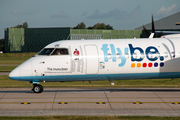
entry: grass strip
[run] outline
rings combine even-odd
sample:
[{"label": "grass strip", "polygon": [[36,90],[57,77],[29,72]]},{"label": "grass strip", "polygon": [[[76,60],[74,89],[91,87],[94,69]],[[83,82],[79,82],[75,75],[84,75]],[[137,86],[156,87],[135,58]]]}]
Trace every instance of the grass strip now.
[{"label": "grass strip", "polygon": [[[145,88],[149,87],[158,88],[178,88],[180,87],[180,79],[143,79],[141,80],[114,80],[115,85],[114,86],[110,84],[110,82],[106,80],[107,81],[91,81],[91,83],[90,83],[87,81],[81,82],[83,81],[67,82],[41,82],[40,84],[45,87],[110,87],[119,88],[128,87],[137,88],[135,87]],[[31,86],[33,85],[28,82],[20,81],[16,81],[9,79],[7,75],[3,75],[1,76],[0,77],[0,87],[3,88],[23,87],[33,87]]]},{"label": "grass strip", "polygon": [[0,72],[10,72],[15,68],[18,66],[0,66]]},{"label": "grass strip", "polygon": [[35,55],[37,53],[2,53],[4,54],[0,54],[0,64],[20,64],[31,57]]},{"label": "grass strip", "polygon": [[36,117],[0,117],[0,120],[179,120],[180,118],[180,117],[161,117],[145,116],[40,116]]}]

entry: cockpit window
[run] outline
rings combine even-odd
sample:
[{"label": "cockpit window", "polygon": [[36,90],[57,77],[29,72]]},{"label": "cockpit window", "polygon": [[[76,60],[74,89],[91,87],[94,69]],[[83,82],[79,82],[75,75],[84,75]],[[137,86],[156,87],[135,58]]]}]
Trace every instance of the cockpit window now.
[{"label": "cockpit window", "polygon": [[69,49],[63,48],[56,48],[52,54],[53,55],[69,55],[68,50]]},{"label": "cockpit window", "polygon": [[54,49],[55,48],[44,48],[40,53],[39,51],[38,55],[50,55]]},{"label": "cockpit window", "polygon": [[36,55],[69,55],[68,49],[66,48],[45,48]]}]

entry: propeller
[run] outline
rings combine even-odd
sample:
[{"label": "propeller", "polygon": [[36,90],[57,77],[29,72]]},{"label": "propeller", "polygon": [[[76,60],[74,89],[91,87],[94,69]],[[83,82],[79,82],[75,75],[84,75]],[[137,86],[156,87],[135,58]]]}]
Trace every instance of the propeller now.
[{"label": "propeller", "polygon": [[153,16],[152,14],[152,31],[151,29],[152,32],[151,33],[146,29],[144,25],[143,24],[143,29],[146,35],[146,37],[150,37],[151,34],[154,33],[151,37],[153,37],[155,33],[155,29]]},{"label": "propeller", "polygon": [[[142,26],[144,31],[143,31],[145,34],[147,38],[153,38],[155,33],[156,35],[156,37],[160,37],[164,35],[178,34],[180,34],[180,32],[178,31],[156,31],[155,28],[153,14],[152,15],[152,21],[151,26],[152,24],[151,28],[152,26],[151,33],[150,30],[147,30],[144,25]],[[172,36],[171,35],[171,37],[172,37]]]},{"label": "propeller", "polygon": [[145,33],[147,38],[148,38],[150,34],[147,30],[143,24],[143,29]]},{"label": "propeller", "polygon": [[154,24],[153,13],[152,15],[152,33],[155,33],[155,28]]}]

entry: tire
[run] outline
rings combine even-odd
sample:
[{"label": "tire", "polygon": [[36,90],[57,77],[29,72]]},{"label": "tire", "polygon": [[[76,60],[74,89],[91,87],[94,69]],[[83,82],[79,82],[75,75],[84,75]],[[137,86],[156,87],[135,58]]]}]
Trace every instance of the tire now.
[{"label": "tire", "polygon": [[33,89],[34,93],[42,93],[43,91],[43,86],[41,85],[34,85]]}]

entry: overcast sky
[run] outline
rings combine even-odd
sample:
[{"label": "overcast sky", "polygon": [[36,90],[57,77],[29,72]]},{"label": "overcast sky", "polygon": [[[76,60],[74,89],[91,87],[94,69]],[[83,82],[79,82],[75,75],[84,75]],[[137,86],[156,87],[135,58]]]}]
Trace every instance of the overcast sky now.
[{"label": "overcast sky", "polygon": [[79,23],[84,22],[86,25],[86,27],[92,26],[97,23],[101,23],[110,24],[114,29],[121,30],[132,30],[135,28],[151,22],[151,15],[154,14],[154,20],[157,20],[175,13],[180,12],[180,0],[0,0],[0,39],[4,37],[4,28],[9,28],[17,25],[22,24],[27,21],[29,28],[55,27],[75,27]]}]

